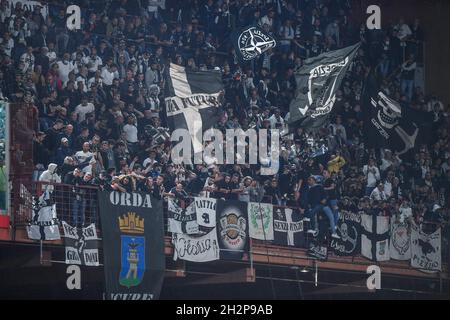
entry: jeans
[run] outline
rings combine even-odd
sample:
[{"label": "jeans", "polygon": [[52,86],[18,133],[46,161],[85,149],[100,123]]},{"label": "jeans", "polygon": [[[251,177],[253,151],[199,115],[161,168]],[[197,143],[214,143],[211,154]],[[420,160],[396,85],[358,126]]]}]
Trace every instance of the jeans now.
[{"label": "jeans", "polygon": [[380,63],[380,71],[383,76],[383,77],[387,77],[388,75],[390,64],[390,62],[387,58]]},{"label": "jeans", "polygon": [[336,217],[335,215],[329,206],[325,206],[321,204],[317,205],[309,211],[305,216],[311,219],[311,229],[318,231],[317,213],[321,211],[323,211],[329,220],[330,222],[330,226],[333,233],[337,232],[336,231],[337,214],[337,210],[336,213]]},{"label": "jeans", "polygon": [[78,197],[73,200],[72,201],[72,221],[74,226],[83,226],[85,221],[86,200],[78,198],[80,196],[76,196]]},{"label": "jeans", "polygon": [[410,80],[402,79],[401,84],[401,93],[407,96],[409,101],[412,99],[413,92],[414,86],[414,80]]},{"label": "jeans", "polygon": [[338,200],[336,199],[332,199],[334,200],[329,200],[329,206],[331,209],[333,214],[334,220],[335,227],[337,224],[339,219],[338,204]]}]

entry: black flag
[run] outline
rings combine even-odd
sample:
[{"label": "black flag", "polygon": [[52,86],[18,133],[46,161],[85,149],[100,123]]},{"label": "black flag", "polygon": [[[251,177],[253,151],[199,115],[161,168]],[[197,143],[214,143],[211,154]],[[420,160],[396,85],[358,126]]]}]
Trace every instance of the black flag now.
[{"label": "black flag", "polygon": [[369,146],[379,148],[387,148],[397,152],[400,155],[404,154],[415,147],[426,142],[430,135],[433,118],[431,114],[426,112],[415,110],[410,107],[404,106],[389,97],[383,92],[380,89],[374,74],[370,72],[366,79],[363,94],[364,127],[366,132],[365,137]]},{"label": "black flag", "polygon": [[281,207],[274,206],[273,211],[274,237],[274,244],[284,246],[305,247],[305,236],[303,219],[298,211],[295,211],[289,208]]},{"label": "black flag", "polygon": [[245,63],[258,57],[263,53],[268,50],[276,46],[276,41],[273,36],[257,26],[248,26],[235,33],[232,36],[235,50],[237,57],[241,63]]},{"label": "black flag", "polygon": [[219,109],[221,97],[221,92],[223,88],[222,80],[220,71],[196,71],[188,70],[181,66],[170,64],[168,75],[168,82],[165,101],[168,125],[170,130],[181,129],[187,129],[191,135],[194,153],[202,152],[202,143],[201,134],[212,127],[219,120]]},{"label": "black flag", "polygon": [[216,212],[217,232],[220,250],[220,255],[221,259],[240,260],[249,249],[248,213],[247,212],[249,203],[240,201],[217,200]]},{"label": "black flag", "polygon": [[162,201],[155,199],[149,194],[137,193],[128,193],[101,191],[99,195],[99,203],[102,231],[104,260],[106,300],[149,300],[158,299],[164,276],[165,265],[164,242],[164,226]]},{"label": "black flag", "polygon": [[358,51],[360,43],[338,50],[327,52],[315,57],[305,60],[304,64],[296,73],[297,88],[295,97],[291,103],[290,108],[290,116],[289,123],[305,127],[321,127],[327,119],[336,101],[336,91],[338,90],[347,71]]}]

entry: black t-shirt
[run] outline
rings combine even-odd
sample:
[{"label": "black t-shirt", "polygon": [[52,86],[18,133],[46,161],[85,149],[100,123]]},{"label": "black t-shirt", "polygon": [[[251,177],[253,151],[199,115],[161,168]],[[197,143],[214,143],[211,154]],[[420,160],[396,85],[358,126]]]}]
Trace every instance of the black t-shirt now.
[{"label": "black t-shirt", "polygon": [[230,182],[228,183],[224,181],[226,180],[222,180],[217,184],[218,188],[217,195],[218,198],[222,198],[229,199],[229,193],[225,193],[221,191],[218,190],[220,189],[231,190],[230,185],[231,187]]},{"label": "black t-shirt", "polygon": [[[239,189],[240,186],[239,183],[230,182],[228,185],[230,191],[234,189]],[[229,193],[228,195],[228,199],[231,200],[238,200],[238,193]]]},{"label": "black t-shirt", "polygon": [[334,184],[334,188],[329,190],[326,190],[325,189],[328,200],[335,200],[337,199],[336,184],[334,180],[330,178],[329,178],[325,180],[323,186],[325,187],[323,188],[328,188],[332,186],[332,184]]}]

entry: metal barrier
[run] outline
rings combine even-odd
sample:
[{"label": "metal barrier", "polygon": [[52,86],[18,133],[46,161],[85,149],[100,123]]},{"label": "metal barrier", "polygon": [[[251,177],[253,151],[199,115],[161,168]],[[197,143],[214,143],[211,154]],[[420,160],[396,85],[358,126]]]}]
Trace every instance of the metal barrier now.
[{"label": "metal barrier", "polygon": [[13,227],[24,226],[31,220],[33,212],[33,199],[43,194],[45,190],[51,191],[56,207],[59,221],[66,221],[70,224],[73,224],[75,215],[72,213],[77,212],[79,217],[83,217],[84,224],[99,223],[98,204],[98,187],[85,185],[78,186],[65,184],[59,184],[43,182],[29,182],[17,181],[11,191],[11,208],[13,219]]}]

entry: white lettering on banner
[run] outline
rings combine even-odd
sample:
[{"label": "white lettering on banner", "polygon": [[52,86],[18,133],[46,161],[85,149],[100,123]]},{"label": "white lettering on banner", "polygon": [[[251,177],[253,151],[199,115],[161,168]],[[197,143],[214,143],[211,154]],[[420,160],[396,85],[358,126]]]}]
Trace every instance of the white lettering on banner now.
[{"label": "white lettering on banner", "polygon": [[166,98],[167,116],[173,116],[177,114],[182,113],[186,111],[186,109],[192,109],[199,110],[204,108],[215,107],[219,107],[221,104],[219,100],[219,93],[214,94],[193,94],[188,97],[184,98],[179,97],[175,96]]},{"label": "white lettering on banner", "polygon": [[154,296],[153,294],[149,293],[122,293],[111,293],[110,296],[111,300],[152,300]]},{"label": "white lettering on banner", "polygon": [[141,207],[152,208],[151,198],[149,194],[147,194],[143,196],[141,194],[135,193],[124,193],[116,191],[114,191],[110,193],[110,202],[114,205],[128,206]]},{"label": "white lettering on banner", "polygon": [[198,225],[201,226],[211,228],[216,225],[216,199],[208,198],[197,197],[193,200],[195,201],[195,205],[196,217]]},{"label": "white lettering on banner", "polygon": [[40,6],[41,10],[40,11],[44,19],[47,19],[48,13],[48,6],[40,3],[39,1],[35,1],[27,0],[28,1],[20,0],[7,0],[8,5],[11,9],[12,13],[14,8],[15,8],[17,3],[21,3],[22,4],[22,8],[27,11],[33,12],[35,7]]},{"label": "white lettering on banner", "polygon": [[66,272],[69,276],[66,281],[66,285],[69,290],[81,290],[81,271],[79,267],[75,265],[71,265],[67,267]]},{"label": "white lettering on banner", "polygon": [[173,233],[172,238],[172,242],[175,248],[173,260],[174,258],[175,262],[178,258],[183,260],[197,262],[204,262],[218,260],[220,252],[218,244],[217,237],[216,229],[214,227],[209,233],[203,236],[195,237],[185,234],[177,233]]}]

